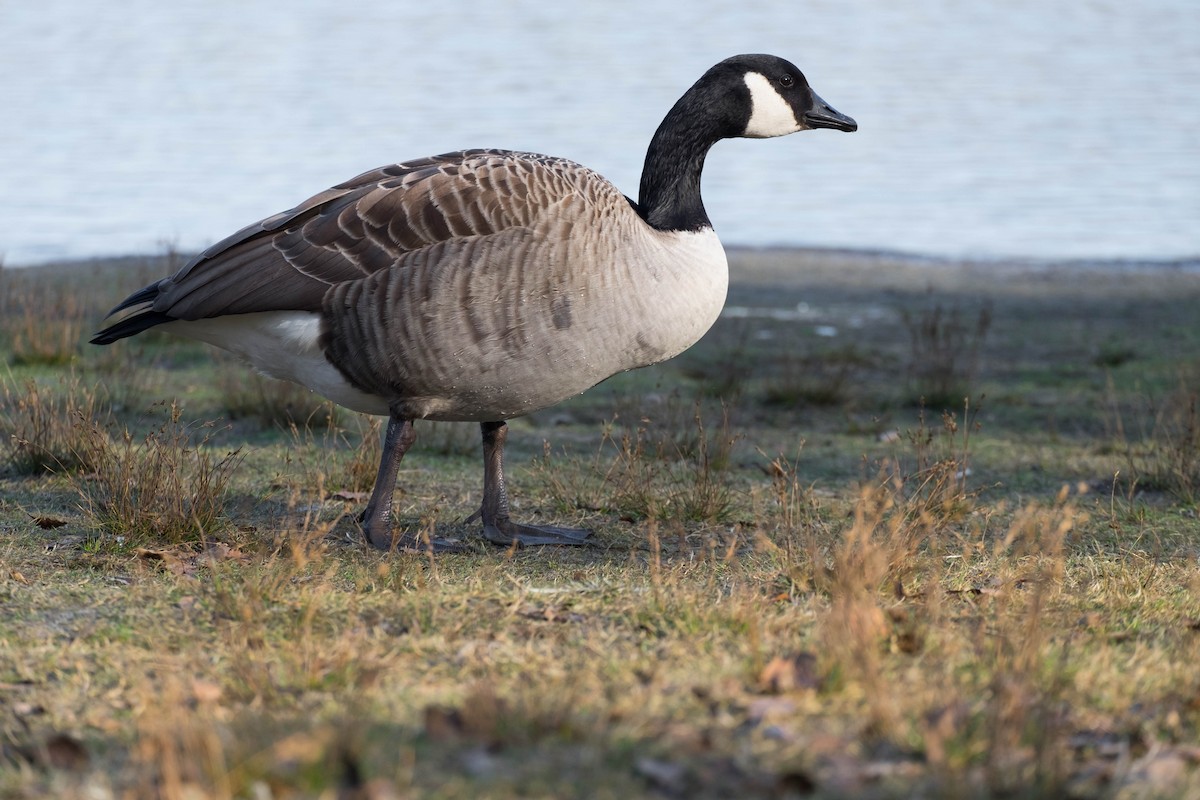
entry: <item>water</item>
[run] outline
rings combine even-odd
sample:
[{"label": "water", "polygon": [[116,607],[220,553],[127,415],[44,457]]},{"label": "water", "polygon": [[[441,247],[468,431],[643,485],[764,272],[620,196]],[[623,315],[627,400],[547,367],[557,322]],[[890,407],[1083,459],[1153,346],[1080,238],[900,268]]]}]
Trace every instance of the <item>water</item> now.
[{"label": "water", "polygon": [[646,143],[669,105],[712,63],[737,52],[774,52],[798,62],[822,97],[860,122],[858,134],[815,131],[775,140],[720,142],[709,159],[704,191],[709,212],[725,243],[900,250],[939,256],[1150,259],[1200,256],[1200,5],[1193,0],[1016,0],[989,4],[946,0],[820,0],[737,4],[711,0],[614,0],[585,7],[523,1],[351,4],[329,0],[92,3],[85,0],[6,1],[1,5],[0,252],[9,266],[70,258],[199,248],[333,184],[379,164],[471,146],[511,147],[567,156],[597,169],[634,195]]}]

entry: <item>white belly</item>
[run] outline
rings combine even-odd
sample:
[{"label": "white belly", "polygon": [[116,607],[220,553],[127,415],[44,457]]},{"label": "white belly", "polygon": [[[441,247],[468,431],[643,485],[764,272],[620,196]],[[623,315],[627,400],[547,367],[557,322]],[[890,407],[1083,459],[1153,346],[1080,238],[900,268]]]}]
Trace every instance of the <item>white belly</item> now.
[{"label": "white belly", "polygon": [[386,415],[390,412],[385,398],[363,392],[351,385],[327,359],[319,346],[320,320],[316,313],[279,311],[231,315],[210,319],[166,323],[159,328],[173,334],[202,341],[236,354],[262,373],[273,378],[293,381],[344,407],[367,414]]}]

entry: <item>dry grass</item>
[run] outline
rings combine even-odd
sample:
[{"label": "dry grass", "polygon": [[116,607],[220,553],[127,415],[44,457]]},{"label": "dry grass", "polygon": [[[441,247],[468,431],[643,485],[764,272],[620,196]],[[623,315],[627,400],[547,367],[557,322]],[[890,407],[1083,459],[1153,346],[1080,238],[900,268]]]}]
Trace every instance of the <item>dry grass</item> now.
[{"label": "dry grass", "polygon": [[974,323],[964,320],[964,312],[957,308],[946,308],[936,303],[918,313],[904,311],[902,317],[909,334],[911,347],[909,369],[910,401],[938,409],[957,407],[972,391],[972,383],[979,369],[980,351],[991,325],[991,310],[987,305],[976,312]]},{"label": "dry grass", "polygon": [[27,475],[49,472],[89,471],[96,467],[86,428],[92,424],[106,425],[111,419],[111,409],[103,392],[83,384],[79,376],[70,375],[60,378],[56,388],[30,378],[20,382],[7,380],[0,388],[0,449],[4,456],[4,467],[18,474]]},{"label": "dry grass", "polygon": [[605,426],[596,454],[583,460],[564,453],[556,457],[548,440],[544,442],[542,458],[537,462],[535,471],[556,507],[566,513],[603,510],[618,514],[621,519],[717,523],[729,521],[735,510],[734,492],[729,479],[730,454],[737,438],[731,429],[727,410],[722,407],[720,420],[715,430],[706,429],[701,403],[696,402],[690,428],[674,424],[670,404],[664,409],[666,424],[657,424],[648,416],[639,416],[636,425],[618,425],[619,418]]},{"label": "dry grass", "polygon": [[803,355],[789,354],[781,361],[777,374],[769,376],[764,393],[764,402],[769,406],[807,406],[830,407],[846,404],[851,398],[853,385],[858,376],[869,366],[869,361],[853,346],[830,349]]},{"label": "dry grass", "polygon": [[[725,408],[706,398],[734,363],[684,375],[673,366],[620,377],[541,421],[514,424],[509,465],[515,515],[594,528],[598,545],[589,549],[509,551],[488,548],[437,557],[370,552],[353,521],[378,461],[379,428],[351,414],[265,426],[242,419],[206,427],[189,421],[226,413],[206,351],[150,340],[121,358],[163,377],[165,393],[188,399],[152,413],[122,403],[109,423],[78,407],[90,377],[112,367],[78,360],[72,413],[59,406],[46,371],[14,367],[3,387],[32,420],[78,416],[92,467],[72,474],[19,472],[10,449],[0,481],[0,796],[17,798],[474,797],[1200,797],[1200,589],[1194,501],[1144,466],[1135,491],[1113,491],[1111,477],[1154,446],[1168,464],[1190,464],[1189,396],[1178,372],[1200,352],[1193,314],[1200,287],[1180,277],[1139,314],[1091,295],[1049,315],[1019,284],[988,284],[994,306],[969,396],[931,414],[903,406],[909,343],[900,311],[929,308],[930,296],[863,294],[862,305],[897,304],[854,335],[854,367],[837,403],[763,404],[799,335],[769,315],[760,329],[720,324],[693,356],[740,352],[749,377]],[[397,524],[458,535],[479,497],[478,427],[418,426],[424,443],[402,465]],[[814,309],[847,306],[844,283],[804,290]],[[1129,358],[1095,360],[1095,341],[1126,342]],[[934,298],[944,308],[980,307],[948,292]]]},{"label": "dry grass", "polygon": [[75,481],[85,512],[98,530],[129,544],[200,542],[220,534],[228,484],[241,459],[238,450],[223,452],[210,446],[212,424],[194,426],[183,422],[180,405],[160,406],[164,420],[141,439],[126,428],[115,432],[91,418],[77,421],[83,430],[83,457],[93,470]]},{"label": "dry grass", "polygon": [[1200,500],[1200,369],[1181,371],[1176,387],[1164,392],[1159,400],[1142,392],[1136,396],[1133,410],[1139,430],[1127,431],[1125,417],[1110,375],[1108,385],[1111,414],[1110,422],[1116,449],[1124,455],[1129,494],[1142,490],[1170,492],[1194,507]]},{"label": "dry grass", "polygon": [[61,366],[71,363],[77,356],[82,346],[89,306],[83,296],[67,283],[39,281],[31,278],[23,271],[5,270],[0,264],[0,348],[8,350],[8,362],[15,366]]},{"label": "dry grass", "polygon": [[249,420],[267,428],[277,427],[286,430],[294,426],[321,427],[331,428],[337,426],[339,410],[335,404],[292,382],[272,379],[252,371],[231,359],[222,359],[222,366],[218,371],[217,385],[222,399],[223,412],[231,420]]},{"label": "dry grass", "polygon": [[293,480],[289,488],[294,492],[320,483],[331,492],[367,494],[373,487],[381,455],[383,425],[381,419],[343,412],[338,416],[345,419],[346,425],[328,423],[338,418],[332,415],[316,417],[317,425],[310,422],[302,426],[292,423],[289,427],[291,447],[288,460],[301,468],[292,473]]}]

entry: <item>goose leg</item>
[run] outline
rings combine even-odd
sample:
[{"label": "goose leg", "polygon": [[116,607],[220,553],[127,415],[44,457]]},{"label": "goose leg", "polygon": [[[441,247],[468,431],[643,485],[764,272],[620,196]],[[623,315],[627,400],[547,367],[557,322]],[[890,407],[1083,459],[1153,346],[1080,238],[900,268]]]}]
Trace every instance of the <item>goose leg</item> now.
[{"label": "goose leg", "polygon": [[484,461],[484,492],[481,514],[485,537],[493,543],[508,546],[515,542],[519,545],[584,545],[591,531],[548,526],[535,526],[516,523],[511,521],[503,471],[503,455],[507,432],[507,424],[503,421],[481,423]]},{"label": "goose leg", "polygon": [[364,532],[369,543],[378,550],[409,549],[448,551],[463,549],[454,543],[438,539],[432,539],[427,543],[419,536],[410,532],[396,537],[392,529],[393,498],[399,465],[416,438],[412,420],[391,414],[386,431],[381,460],[375,484],[367,506],[360,519]]}]

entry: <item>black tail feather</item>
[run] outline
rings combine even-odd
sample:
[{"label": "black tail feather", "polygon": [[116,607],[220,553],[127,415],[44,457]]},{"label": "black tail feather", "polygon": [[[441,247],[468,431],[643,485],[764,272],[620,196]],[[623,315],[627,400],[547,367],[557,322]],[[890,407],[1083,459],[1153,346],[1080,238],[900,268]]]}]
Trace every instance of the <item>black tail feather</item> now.
[{"label": "black tail feather", "polygon": [[161,281],[151,284],[139,290],[128,297],[115,307],[109,311],[107,316],[111,316],[119,312],[137,305],[153,303],[157,298],[159,293]]},{"label": "black tail feather", "polygon": [[126,318],[100,331],[90,340],[90,344],[105,345],[110,344],[120,339],[135,335],[159,324],[174,321],[174,318],[164,313],[147,310]]},{"label": "black tail feather", "polygon": [[[174,320],[165,313],[154,311],[148,307],[101,330],[90,340],[91,344],[103,345],[110,344],[120,339],[135,335],[157,325]],[[151,306],[158,297],[162,281],[151,284],[133,293],[110,311],[108,317],[136,306]]]}]

